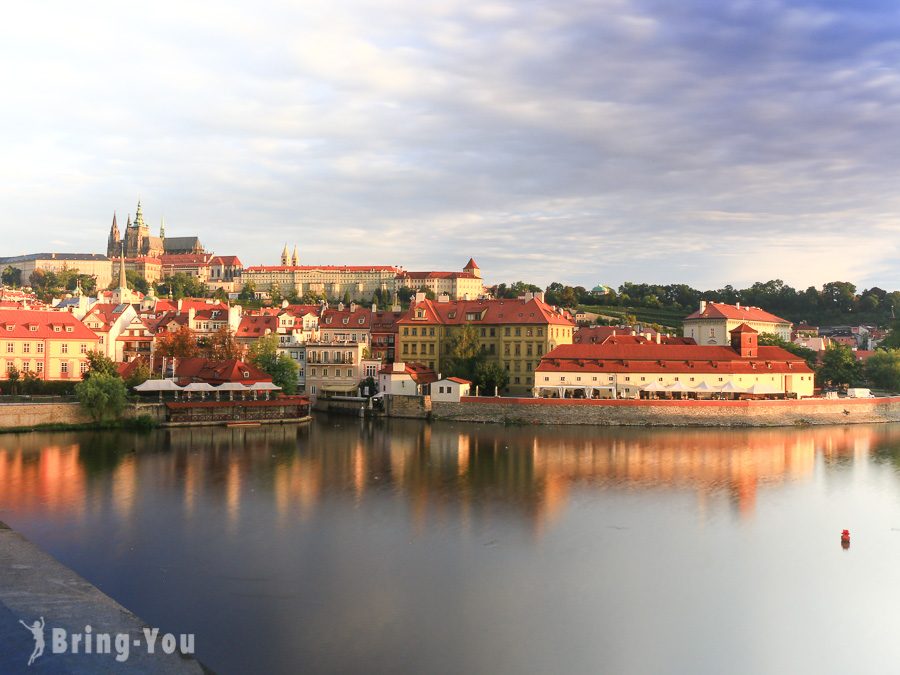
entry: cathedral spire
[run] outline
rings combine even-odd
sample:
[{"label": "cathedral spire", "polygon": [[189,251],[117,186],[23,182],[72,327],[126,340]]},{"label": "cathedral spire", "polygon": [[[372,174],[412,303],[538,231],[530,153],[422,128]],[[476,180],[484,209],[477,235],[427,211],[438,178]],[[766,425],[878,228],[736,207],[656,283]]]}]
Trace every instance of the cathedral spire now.
[{"label": "cathedral spire", "polygon": [[299,265],[299,257],[298,248],[296,244],[295,244],[291,260],[291,264],[295,267]]},{"label": "cathedral spire", "polygon": [[134,223],[135,227],[140,227],[144,226],[144,224],[142,212],[142,208],[140,198],[137,204],[137,208],[135,216],[135,220]]},{"label": "cathedral spire", "polygon": [[165,227],[164,216],[161,220],[159,235],[160,239],[164,239],[165,237]]},{"label": "cathedral spire", "polygon": [[289,255],[287,243],[285,243],[281,256],[281,266],[287,266],[289,259]]},{"label": "cathedral spire", "polygon": [[123,241],[121,248],[120,262],[119,269],[119,284],[120,298],[124,296],[123,289],[127,289],[125,266],[125,247]]},{"label": "cathedral spire", "polygon": [[120,235],[119,230],[117,225],[116,214],[114,210],[114,212],[110,233],[110,241],[118,242],[120,239]]},{"label": "cathedral spire", "polygon": [[116,255],[121,239],[116,219],[115,211],[108,239],[107,257],[111,258]]}]

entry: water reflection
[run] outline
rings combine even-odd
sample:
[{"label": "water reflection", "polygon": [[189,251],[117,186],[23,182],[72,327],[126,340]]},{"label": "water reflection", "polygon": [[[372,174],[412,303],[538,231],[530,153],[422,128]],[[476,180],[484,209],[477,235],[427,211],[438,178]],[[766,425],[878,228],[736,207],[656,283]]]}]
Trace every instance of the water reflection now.
[{"label": "water reflection", "polygon": [[364,503],[368,494],[393,493],[408,502],[411,517],[419,526],[453,508],[467,518],[493,511],[515,514],[541,528],[563,510],[573,490],[693,490],[702,504],[712,495],[726,494],[740,515],[752,515],[760,488],[804,479],[812,475],[818,456],[826,464],[850,463],[874,456],[899,464],[900,431],[893,427],[856,426],[786,430],[647,430],[429,425],[400,421],[380,423],[337,419],[307,427],[217,428],[165,430],[147,434],[37,434],[0,436],[0,481],[3,506],[19,511],[65,511],[70,517],[108,501],[120,519],[130,519],[143,491],[179,491],[184,518],[193,518],[199,501],[213,499],[222,505],[231,528],[239,521],[247,489],[258,499],[269,493],[280,518],[308,518],[330,497]]}]

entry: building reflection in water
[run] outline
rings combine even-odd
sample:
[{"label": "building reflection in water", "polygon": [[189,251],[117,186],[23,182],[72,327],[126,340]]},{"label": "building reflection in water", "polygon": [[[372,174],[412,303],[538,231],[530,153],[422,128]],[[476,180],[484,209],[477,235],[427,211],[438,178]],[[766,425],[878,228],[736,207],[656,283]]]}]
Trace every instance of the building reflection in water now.
[{"label": "building reflection in water", "polygon": [[865,465],[871,455],[899,464],[900,431],[894,426],[859,426],[757,430],[662,430],[591,428],[510,428],[495,426],[321,419],[307,427],[283,426],[238,429],[214,428],[156,431],[146,435],[119,433],[67,433],[0,436],[0,513],[60,512],[77,522],[86,512],[107,506],[118,518],[129,521],[141,507],[143,492],[179,491],[183,519],[199,521],[201,508],[222,508],[229,532],[238,528],[245,499],[270,500],[280,524],[310,517],[328,499],[346,500],[361,509],[374,499],[391,499],[407,508],[415,530],[452,516],[465,528],[493,516],[524,518],[539,532],[563,511],[575,491],[695,491],[700,509],[709,508],[711,496],[727,495],[740,515],[752,515],[760,489],[812,477],[816,461]]}]

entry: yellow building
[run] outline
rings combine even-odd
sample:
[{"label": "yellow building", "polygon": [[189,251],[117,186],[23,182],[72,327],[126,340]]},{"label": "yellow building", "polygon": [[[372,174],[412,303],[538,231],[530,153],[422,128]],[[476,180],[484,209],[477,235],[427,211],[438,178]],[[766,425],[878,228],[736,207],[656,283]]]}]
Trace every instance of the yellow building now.
[{"label": "yellow building", "polygon": [[722,346],[730,344],[730,332],[741,324],[746,324],[761,334],[766,333],[777,335],[787,342],[791,340],[792,323],[757,307],[701,301],[699,310],[690,315],[683,320],[684,336],[694,339],[697,345],[718,345]]},{"label": "yellow building", "polygon": [[757,346],[758,333],[745,324],[731,330],[731,345],[727,347],[657,343],[651,342],[624,344],[613,343],[564,345],[545,355],[537,369],[534,396],[590,398],[735,398],[745,396],[761,396],[779,398],[801,398],[813,396],[814,374],[804,360],[779,347]]},{"label": "yellow building", "polygon": [[447,299],[433,301],[425,299],[419,293],[415,303],[398,323],[399,330],[396,359],[404,361],[418,361],[443,374],[448,374],[454,339],[468,326],[472,327],[480,350],[489,359],[501,363],[509,373],[509,386],[503,393],[514,395],[530,395],[534,384],[534,371],[544,354],[560,345],[571,344],[574,328],[573,322],[542,301],[542,294],[528,294],[521,299],[454,301]]},{"label": "yellow building", "polygon": [[71,314],[66,312],[27,310],[0,310],[0,376],[5,377],[8,372],[14,368],[23,373],[30,372],[45,380],[79,380],[87,369],[87,354],[99,348],[99,337]]}]

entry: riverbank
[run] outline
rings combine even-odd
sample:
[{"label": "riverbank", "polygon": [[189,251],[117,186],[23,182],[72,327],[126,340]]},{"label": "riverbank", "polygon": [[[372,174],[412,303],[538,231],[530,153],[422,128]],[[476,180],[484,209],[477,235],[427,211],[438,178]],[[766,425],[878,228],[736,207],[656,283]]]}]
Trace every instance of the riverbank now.
[{"label": "riverbank", "polygon": [[[3,646],[0,656],[0,673],[24,673],[29,671],[28,661],[35,647],[35,640],[20,621],[30,624],[43,618],[45,647],[43,654],[35,659],[33,667],[39,672],[75,674],[126,670],[130,673],[159,673],[175,675],[199,675],[205,672],[201,664],[189,655],[163,653],[160,641],[156,643],[153,655],[147,652],[144,628],[152,628],[138,617],[20,535],[0,522],[0,640]],[[70,646],[73,635],[87,635],[87,625],[94,640],[102,634],[128,635],[128,645],[123,647],[124,637],[117,652],[114,637],[110,654],[86,653],[85,644],[80,645],[79,653],[72,653],[71,645],[63,654],[53,645],[53,631],[65,630]],[[127,659],[121,662],[115,658],[127,650]],[[160,626],[159,641],[167,631]]]},{"label": "riverbank", "polygon": [[429,418],[439,420],[474,422],[497,422],[509,424],[563,424],[609,426],[735,427],[770,427],[900,422],[900,397],[860,399],[742,400],[728,401],[706,400],[606,400],[464,397],[459,403],[431,402]]},{"label": "riverbank", "polygon": [[[480,397],[464,397],[458,402],[437,402],[426,396],[385,396],[382,411],[365,410],[366,414],[385,417],[462,422],[535,425],[639,426],[684,427],[778,427],[900,422],[900,396],[860,399],[847,398],[831,399],[815,398],[796,400],[643,400],[624,399],[608,400]],[[360,402],[331,401],[317,401],[315,411],[360,415]]]}]

